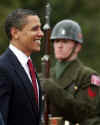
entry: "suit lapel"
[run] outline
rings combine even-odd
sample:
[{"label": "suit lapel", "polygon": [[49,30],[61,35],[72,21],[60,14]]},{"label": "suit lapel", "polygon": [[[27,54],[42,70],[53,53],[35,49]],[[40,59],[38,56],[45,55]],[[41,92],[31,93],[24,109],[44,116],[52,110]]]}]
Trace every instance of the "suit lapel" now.
[{"label": "suit lapel", "polygon": [[22,84],[26,92],[31,104],[32,104],[32,109],[35,110],[35,111],[38,116],[37,112],[38,114],[38,108],[36,103],[37,102],[33,100],[35,100],[35,96],[33,90],[32,84],[26,73],[24,69],[21,65],[16,57],[9,48],[7,51],[7,52],[9,59],[10,62],[11,60],[10,64],[11,62],[13,67],[14,65],[14,69],[16,73],[22,82]]}]

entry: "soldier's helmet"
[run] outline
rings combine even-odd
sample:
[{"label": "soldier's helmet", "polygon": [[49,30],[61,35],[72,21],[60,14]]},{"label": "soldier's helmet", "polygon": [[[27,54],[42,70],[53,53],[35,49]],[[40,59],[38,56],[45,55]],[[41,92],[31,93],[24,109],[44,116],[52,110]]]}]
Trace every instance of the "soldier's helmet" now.
[{"label": "soldier's helmet", "polygon": [[83,42],[83,37],[82,32],[80,26],[77,22],[72,20],[66,20],[68,19],[64,20],[63,20],[57,23],[54,27],[52,31],[50,39],[52,40],[61,39],[66,39],[67,40],[68,39],[73,40],[77,42],[82,44]]}]

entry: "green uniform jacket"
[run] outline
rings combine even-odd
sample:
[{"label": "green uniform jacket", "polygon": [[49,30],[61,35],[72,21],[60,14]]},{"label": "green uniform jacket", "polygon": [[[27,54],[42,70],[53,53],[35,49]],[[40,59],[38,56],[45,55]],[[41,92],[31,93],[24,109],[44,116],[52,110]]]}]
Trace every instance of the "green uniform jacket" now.
[{"label": "green uniform jacket", "polygon": [[69,64],[69,66],[65,68],[63,73],[59,79],[56,79],[56,70],[54,67],[51,72],[51,77],[49,80],[48,79],[44,85],[45,92],[46,92],[49,105],[49,113],[53,115],[54,116],[61,116],[66,120],[70,121],[72,123],[78,123],[81,125],[100,125],[100,79],[98,85],[94,85],[94,83],[91,83],[91,78],[94,74],[99,80],[99,77],[95,71],[90,68],[85,66],[77,59],[75,60]]}]

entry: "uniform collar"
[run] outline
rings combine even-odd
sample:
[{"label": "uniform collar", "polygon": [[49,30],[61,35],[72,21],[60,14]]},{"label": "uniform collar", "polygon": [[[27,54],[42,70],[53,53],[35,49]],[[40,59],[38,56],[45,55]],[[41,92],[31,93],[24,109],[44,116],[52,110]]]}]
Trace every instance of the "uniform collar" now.
[{"label": "uniform collar", "polygon": [[53,68],[51,73],[54,80],[59,84],[61,84],[61,87],[64,88],[73,82],[75,82],[75,80],[76,80],[78,75],[80,74],[77,74],[81,72],[79,71],[82,64],[81,63],[79,59],[75,59],[77,60],[72,61],[66,66],[65,66],[62,74],[59,79],[56,79],[56,66]]},{"label": "uniform collar", "polygon": [[61,61],[57,61],[56,64],[56,79],[59,79],[62,75],[65,69],[69,66],[71,62]]}]

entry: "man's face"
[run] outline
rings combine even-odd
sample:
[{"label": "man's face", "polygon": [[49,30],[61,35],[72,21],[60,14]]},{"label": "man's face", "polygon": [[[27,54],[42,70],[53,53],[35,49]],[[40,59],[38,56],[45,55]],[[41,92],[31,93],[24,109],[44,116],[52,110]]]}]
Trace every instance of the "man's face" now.
[{"label": "man's face", "polygon": [[30,56],[31,53],[34,52],[40,51],[40,43],[41,39],[43,36],[43,32],[41,30],[41,25],[39,17],[37,15],[35,16],[31,15],[26,17],[27,19],[27,24],[25,24],[25,26],[21,29],[23,30],[18,30],[17,28],[15,35],[14,34],[14,39],[16,39],[15,42],[16,47],[20,49],[22,51],[28,56]]},{"label": "man's face", "polygon": [[54,52],[56,59],[60,60],[64,60],[65,59],[70,55],[75,44],[72,40],[55,40],[53,45],[54,47]]}]

